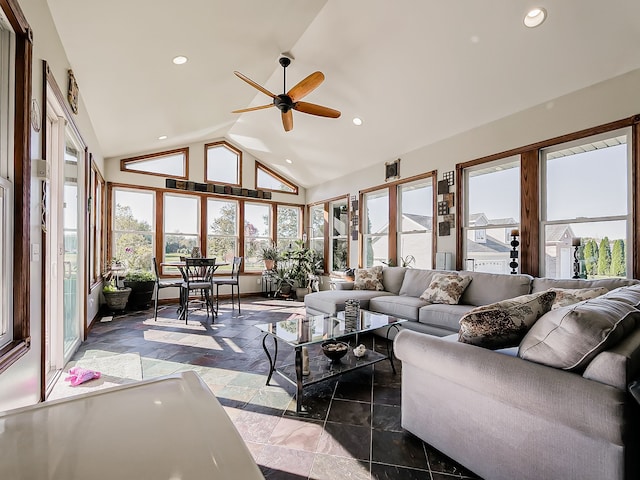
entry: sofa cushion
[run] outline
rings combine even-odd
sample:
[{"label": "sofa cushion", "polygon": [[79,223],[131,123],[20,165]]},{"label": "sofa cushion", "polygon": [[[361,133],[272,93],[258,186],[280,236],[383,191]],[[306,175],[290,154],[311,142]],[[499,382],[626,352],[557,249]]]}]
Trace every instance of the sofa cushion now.
[{"label": "sofa cushion", "polygon": [[384,287],[382,282],[383,276],[383,266],[375,266],[364,269],[356,269],[355,275],[354,290],[370,290],[383,291]]},{"label": "sofa cushion", "polygon": [[467,343],[490,349],[502,349],[517,346],[530,328],[541,316],[550,311],[555,297],[555,292],[549,291],[526,295],[475,308],[462,317],[460,323],[459,342]]},{"label": "sofa cushion", "polygon": [[429,304],[419,309],[418,323],[445,329],[454,332],[458,332],[460,327],[459,323],[460,317],[475,307],[467,305]]},{"label": "sofa cushion", "polygon": [[640,328],[637,328],[620,342],[613,347],[596,355],[586,368],[582,377],[597,381],[617,388],[624,391],[631,382],[638,377],[640,370]]},{"label": "sofa cushion", "polygon": [[525,336],[520,345],[519,356],[524,359],[561,369],[577,371],[583,370],[598,353],[614,346],[636,327],[636,323],[640,318],[640,311],[624,302],[599,297],[551,311],[539,319]]},{"label": "sofa cushion", "polygon": [[403,283],[405,272],[408,269],[404,267],[384,267],[383,270],[383,277],[382,281],[385,291],[398,295]]},{"label": "sofa cushion", "polygon": [[480,272],[469,272],[465,271],[460,274],[471,276],[473,280],[462,296],[460,303],[477,306],[489,304],[531,293],[530,292],[531,276],[523,274],[495,274]]},{"label": "sofa cushion", "polygon": [[421,299],[431,303],[458,304],[463,293],[471,281],[471,277],[450,273],[443,273],[434,276],[432,281],[425,291],[420,296]]},{"label": "sofa cushion", "polygon": [[335,291],[328,290],[326,291],[316,292],[305,295],[304,299],[305,307],[317,312],[321,312],[332,315],[339,311],[344,311],[344,304],[347,299],[355,299],[360,301],[360,308],[365,310],[369,309],[369,300],[372,298],[385,295],[393,295],[391,293],[369,290],[333,290]]},{"label": "sofa cushion", "polygon": [[399,295],[404,296],[421,297],[420,296],[430,284],[433,279],[434,275],[443,273],[443,271],[416,269],[407,269],[405,273],[402,285],[399,292]]},{"label": "sofa cushion", "polygon": [[556,296],[552,306],[552,310],[577,303],[586,300],[598,297],[608,292],[607,288],[601,287],[595,288],[570,289],[560,288],[552,288],[548,290],[556,293]]},{"label": "sofa cushion", "polygon": [[389,295],[372,298],[369,304],[369,310],[412,320],[418,320],[419,309],[428,303],[416,297],[409,297],[393,296]]},{"label": "sofa cushion", "polygon": [[611,290],[624,286],[631,285],[639,283],[639,281],[630,279],[616,277],[614,278],[610,278],[593,280],[577,279],[565,279],[543,278],[533,278],[531,286],[531,293],[535,293],[553,288],[570,288],[574,289],[604,287]]},{"label": "sofa cushion", "polygon": [[612,290],[601,297],[603,298],[620,301],[626,303],[635,307],[636,308],[640,308],[640,285],[631,285],[633,286],[622,287]]}]

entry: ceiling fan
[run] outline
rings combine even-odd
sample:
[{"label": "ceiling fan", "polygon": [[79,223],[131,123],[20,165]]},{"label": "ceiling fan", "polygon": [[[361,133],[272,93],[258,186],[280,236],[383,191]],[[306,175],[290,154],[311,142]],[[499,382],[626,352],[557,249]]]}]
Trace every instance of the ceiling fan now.
[{"label": "ceiling fan", "polygon": [[[260,85],[250,79],[238,71],[234,71],[234,74],[247,83],[273,99],[273,103],[233,111],[232,113],[240,113],[269,108],[273,106],[277,107],[281,112],[283,126],[285,131],[290,131],[293,127],[293,117],[292,110],[296,110],[304,113],[331,118],[339,118],[342,112],[327,107],[311,103],[299,101],[304,97],[310,93],[322,83],[325,77],[322,72],[316,71],[305,78],[287,92],[279,95],[275,95]],[[283,82],[284,86],[283,91],[286,91],[286,68],[291,64],[291,59],[287,57],[280,57],[279,62],[283,69]]]}]

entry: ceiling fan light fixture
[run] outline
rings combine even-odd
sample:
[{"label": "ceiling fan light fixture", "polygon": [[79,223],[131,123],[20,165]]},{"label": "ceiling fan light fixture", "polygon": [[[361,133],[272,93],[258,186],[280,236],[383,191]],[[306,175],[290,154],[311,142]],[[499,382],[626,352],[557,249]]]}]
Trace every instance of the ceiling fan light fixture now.
[{"label": "ceiling fan light fixture", "polygon": [[524,17],[524,23],[526,27],[530,28],[534,28],[542,24],[546,20],[547,14],[546,9],[539,7],[530,10]]},{"label": "ceiling fan light fixture", "polygon": [[359,117],[354,117],[352,121],[354,125],[359,126],[361,126],[363,124],[363,120]]},{"label": "ceiling fan light fixture", "polygon": [[172,61],[174,64],[179,65],[185,64],[188,60],[188,58],[184,56],[177,56],[173,58]]}]

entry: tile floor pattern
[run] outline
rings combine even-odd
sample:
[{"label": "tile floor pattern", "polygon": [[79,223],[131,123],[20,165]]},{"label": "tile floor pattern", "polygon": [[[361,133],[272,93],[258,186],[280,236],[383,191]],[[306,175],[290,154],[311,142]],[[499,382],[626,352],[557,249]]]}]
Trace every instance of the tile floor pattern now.
[{"label": "tile floor pattern", "polygon": [[[204,379],[225,409],[245,441],[266,478],[299,480],[372,479],[443,480],[479,478],[400,427],[401,363],[396,361],[398,373],[394,375],[387,361],[305,388],[305,403],[310,413],[305,419],[295,414],[294,387],[275,374],[270,386],[265,386],[268,363],[262,347],[262,333],[253,325],[283,319],[305,310],[302,303],[256,297],[242,300],[242,315],[224,303],[214,324],[207,322],[205,312],[190,314],[188,325],[177,319],[175,306],[164,306],[155,323],[152,309],[115,317],[111,322],[95,322],[88,337],[74,357],[77,361],[89,350],[99,350],[114,353],[138,352],[141,356],[144,379],[193,369]],[[362,339],[367,346],[382,350],[385,341],[372,335]],[[279,360],[293,361],[292,349],[280,346]]]}]

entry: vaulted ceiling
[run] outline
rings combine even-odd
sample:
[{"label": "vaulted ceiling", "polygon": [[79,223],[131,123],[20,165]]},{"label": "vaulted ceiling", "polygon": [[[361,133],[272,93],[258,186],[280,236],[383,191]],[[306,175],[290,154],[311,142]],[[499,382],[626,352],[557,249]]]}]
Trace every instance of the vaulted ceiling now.
[{"label": "vaulted ceiling", "polygon": [[[313,186],[367,166],[391,160],[404,153],[624,73],[640,68],[640,2],[628,0],[565,0],[559,2],[519,0],[451,1],[417,0],[189,0],[182,2],[163,0],[112,0],[108,2],[64,0],[47,0],[105,158],[161,150],[198,141],[225,137],[304,186]],[[232,110],[269,103],[269,98],[233,75],[235,69],[276,94],[283,93],[282,70],[277,61],[283,51],[295,57],[287,72],[287,89],[317,69],[325,74],[326,80],[303,100],[341,110],[340,119],[329,119],[294,112],[294,130],[284,132],[278,109],[272,108],[237,115]],[[548,19],[540,27],[529,29],[522,24],[527,10],[540,5],[548,10]],[[179,54],[188,57],[187,64],[176,66],[171,60]],[[363,126],[353,126],[355,115],[363,119]]]}]

